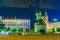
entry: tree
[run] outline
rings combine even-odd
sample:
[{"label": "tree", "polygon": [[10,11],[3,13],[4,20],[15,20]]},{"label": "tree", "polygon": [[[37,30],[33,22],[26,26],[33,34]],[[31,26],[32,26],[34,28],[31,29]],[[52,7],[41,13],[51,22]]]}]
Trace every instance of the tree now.
[{"label": "tree", "polygon": [[7,31],[10,31],[10,28],[7,28]]},{"label": "tree", "polygon": [[54,27],[53,29],[52,27],[52,33],[56,32],[55,31]]},{"label": "tree", "polygon": [[32,27],[31,32],[34,32],[34,29]]},{"label": "tree", "polygon": [[57,28],[57,31],[60,32],[60,28]]},{"label": "tree", "polygon": [[11,32],[14,33],[18,30],[15,29],[12,29]]},{"label": "tree", "polygon": [[5,25],[6,24],[1,23],[0,25],[0,29],[3,30]]},{"label": "tree", "polygon": [[23,28],[19,28],[18,31],[19,32],[23,32]]},{"label": "tree", "polygon": [[18,30],[14,29],[14,31],[13,29],[14,33]]},{"label": "tree", "polygon": [[22,35],[23,29],[24,28],[19,28],[18,31],[18,35]]}]

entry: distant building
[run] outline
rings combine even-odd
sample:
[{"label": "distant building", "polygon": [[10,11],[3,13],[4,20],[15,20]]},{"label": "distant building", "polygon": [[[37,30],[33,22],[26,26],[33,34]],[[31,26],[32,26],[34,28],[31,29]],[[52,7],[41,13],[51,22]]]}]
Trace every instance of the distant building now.
[{"label": "distant building", "polygon": [[60,26],[60,22],[51,22],[50,25],[51,23],[51,27],[58,28],[60,27],[59,24]]},{"label": "distant building", "polygon": [[49,23],[49,28],[51,32],[53,27],[54,28],[55,28],[56,33],[57,32],[57,28],[60,28],[60,22],[53,22]]},{"label": "distant building", "polygon": [[14,29],[23,28],[27,29],[26,28],[30,29],[30,19],[4,19],[0,20],[1,23],[5,24],[5,27],[7,28]]},{"label": "distant building", "polygon": [[8,19],[4,20],[5,22],[5,27],[16,28],[29,28],[30,30],[30,20],[28,19]]},{"label": "distant building", "polygon": [[2,16],[0,16],[0,19],[2,19]]}]

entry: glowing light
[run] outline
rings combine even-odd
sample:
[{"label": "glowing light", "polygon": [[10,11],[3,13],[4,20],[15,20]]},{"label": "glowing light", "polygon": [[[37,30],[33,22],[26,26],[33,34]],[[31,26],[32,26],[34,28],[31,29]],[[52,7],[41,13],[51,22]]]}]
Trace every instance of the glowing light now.
[{"label": "glowing light", "polygon": [[53,21],[57,21],[56,17],[54,20],[53,18]]}]

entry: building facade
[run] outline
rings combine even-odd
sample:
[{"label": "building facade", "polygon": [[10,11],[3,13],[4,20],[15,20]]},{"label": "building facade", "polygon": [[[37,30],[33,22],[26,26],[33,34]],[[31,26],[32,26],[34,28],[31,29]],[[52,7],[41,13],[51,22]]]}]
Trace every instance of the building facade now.
[{"label": "building facade", "polygon": [[3,19],[1,20],[0,21],[1,23],[5,24],[6,29],[7,28],[14,29],[22,28],[26,28],[30,29],[30,19]]},{"label": "building facade", "polygon": [[[49,27],[48,28],[50,29],[46,30],[52,32],[53,27],[55,31],[55,32],[59,32],[60,31],[60,22],[51,22],[50,24],[49,22]],[[58,30],[59,28],[59,31]]]}]

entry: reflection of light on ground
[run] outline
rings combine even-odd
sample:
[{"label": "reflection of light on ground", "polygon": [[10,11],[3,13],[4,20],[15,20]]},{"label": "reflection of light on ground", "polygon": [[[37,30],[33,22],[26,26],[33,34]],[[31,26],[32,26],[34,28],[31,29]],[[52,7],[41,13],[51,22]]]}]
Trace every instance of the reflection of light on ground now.
[{"label": "reflection of light on ground", "polygon": [[4,40],[2,39],[7,40],[59,40],[60,38],[60,36],[56,35],[42,35],[30,36],[15,36],[11,35],[13,36],[9,35],[8,36],[6,35],[0,35],[0,40]]}]

